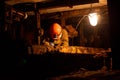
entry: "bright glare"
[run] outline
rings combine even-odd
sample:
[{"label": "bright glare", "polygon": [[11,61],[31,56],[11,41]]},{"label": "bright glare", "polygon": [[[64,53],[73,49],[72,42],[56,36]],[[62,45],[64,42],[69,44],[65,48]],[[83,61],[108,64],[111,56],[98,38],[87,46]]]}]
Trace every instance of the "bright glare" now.
[{"label": "bright glare", "polygon": [[98,21],[97,13],[90,13],[88,16],[90,23],[92,26],[96,26]]}]

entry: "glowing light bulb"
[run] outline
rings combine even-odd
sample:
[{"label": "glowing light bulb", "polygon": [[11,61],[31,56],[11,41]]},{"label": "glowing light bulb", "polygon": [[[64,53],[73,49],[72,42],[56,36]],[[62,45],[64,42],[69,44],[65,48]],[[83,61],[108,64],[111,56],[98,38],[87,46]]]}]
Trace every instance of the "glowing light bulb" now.
[{"label": "glowing light bulb", "polygon": [[93,26],[96,26],[98,22],[98,18],[97,13],[90,13],[88,16],[90,24]]}]

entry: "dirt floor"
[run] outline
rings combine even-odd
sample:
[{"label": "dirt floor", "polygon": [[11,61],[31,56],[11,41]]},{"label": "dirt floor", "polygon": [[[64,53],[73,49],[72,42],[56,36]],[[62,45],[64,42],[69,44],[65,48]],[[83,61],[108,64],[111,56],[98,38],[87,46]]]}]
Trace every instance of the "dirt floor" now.
[{"label": "dirt floor", "polygon": [[15,67],[13,66],[12,66],[11,62],[7,60],[8,63],[11,63],[9,64],[7,64],[1,68],[0,69],[1,75],[0,80],[120,80],[120,70],[114,70],[109,67],[111,65],[107,64],[107,63],[111,63],[109,61],[109,57],[107,60],[106,58],[106,67],[104,64],[104,58],[100,57],[101,58],[93,58],[93,56],[91,55],[61,55],[53,54],[55,55],[51,55],[33,56],[33,55],[24,59],[25,58],[20,59],[17,63]]},{"label": "dirt floor", "polygon": [[93,71],[81,70],[78,71],[69,73],[69,74],[58,76],[45,79],[47,80],[120,80],[120,70],[105,71],[101,70]]},{"label": "dirt floor", "polygon": [[[44,70],[41,72],[42,69],[38,70],[38,67],[36,70],[35,67],[30,67],[26,66],[28,67],[23,69],[24,68],[22,68],[16,71],[9,70],[11,71],[7,72],[2,72],[1,75],[0,80],[30,80],[28,79],[33,80],[120,80],[120,70],[107,70],[104,68],[97,70],[89,70],[82,68],[81,68],[78,70],[71,71],[67,72],[63,71],[59,72],[61,71],[46,70],[46,71]],[[14,68],[13,70],[15,70]],[[35,69],[32,69],[33,68]]]}]

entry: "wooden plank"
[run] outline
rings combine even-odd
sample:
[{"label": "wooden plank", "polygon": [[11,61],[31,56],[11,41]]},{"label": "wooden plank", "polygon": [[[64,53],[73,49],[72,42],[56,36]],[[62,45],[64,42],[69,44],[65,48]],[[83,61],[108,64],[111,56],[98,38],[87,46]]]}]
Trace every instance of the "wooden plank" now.
[{"label": "wooden plank", "polygon": [[111,48],[106,49],[102,48],[96,48],[90,47],[76,46],[61,46],[57,48],[56,48],[49,46],[44,46],[36,45],[32,45],[32,50],[33,52],[31,53],[36,54],[43,54],[48,52],[52,52],[51,53],[55,51],[59,52],[60,53],[69,54],[67,53],[74,54],[99,54],[104,53],[111,52]]}]

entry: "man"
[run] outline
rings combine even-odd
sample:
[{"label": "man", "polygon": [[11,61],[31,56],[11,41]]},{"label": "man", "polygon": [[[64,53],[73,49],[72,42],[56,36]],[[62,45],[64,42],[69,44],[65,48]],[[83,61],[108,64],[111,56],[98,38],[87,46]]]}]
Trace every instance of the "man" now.
[{"label": "man", "polygon": [[68,33],[66,30],[67,29],[65,29],[60,26],[61,25],[57,23],[53,23],[50,27],[48,32],[50,32],[46,35],[48,36],[43,40],[44,45],[51,46],[55,48],[59,48],[61,46],[69,46],[69,42]]}]

